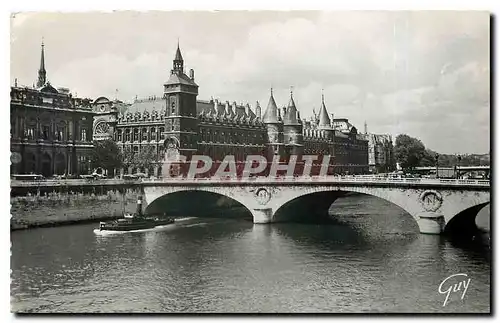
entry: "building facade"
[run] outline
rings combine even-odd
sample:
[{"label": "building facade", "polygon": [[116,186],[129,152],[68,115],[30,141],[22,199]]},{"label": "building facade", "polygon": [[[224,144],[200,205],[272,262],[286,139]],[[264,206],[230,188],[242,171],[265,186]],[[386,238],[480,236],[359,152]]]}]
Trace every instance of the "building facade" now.
[{"label": "building facade", "polygon": [[368,153],[369,169],[371,173],[381,173],[393,171],[396,167],[393,149],[393,145],[392,136],[387,134],[376,134],[366,133],[362,135],[368,142]]},{"label": "building facade", "polygon": [[368,173],[368,142],[347,119],[334,119],[329,116],[323,97],[320,111],[310,120],[301,119],[291,92],[288,104],[282,108],[278,108],[271,90],[266,110],[262,110],[258,101],[253,108],[248,103],[244,104],[216,99],[206,101],[198,99],[198,86],[195,81],[194,70],[190,70],[187,76],[184,71],[184,61],[178,46],[170,75],[163,87],[163,94],[142,99],[136,99],[133,103],[127,104],[102,97],[94,101],[93,106],[94,117],[93,134],[95,140],[114,139],[125,155],[137,155],[147,150],[154,155],[153,162],[146,167],[137,167],[132,163],[126,164],[121,174],[132,174],[140,172],[161,177],[164,158],[174,159],[178,156],[207,155],[218,164],[227,155],[233,155],[240,168],[248,155],[255,154],[266,156],[269,161],[276,155],[284,162],[292,155],[330,155],[331,173]]},{"label": "building facade", "polygon": [[93,127],[94,116],[91,99],[74,98],[67,88],[54,88],[47,79],[45,67],[44,46],[42,43],[40,68],[38,72],[38,79],[34,87],[18,86],[16,81],[10,92],[11,99],[10,108],[11,140],[11,174],[36,174],[46,176],[69,174],[87,174],[90,170],[90,163],[93,146]]}]

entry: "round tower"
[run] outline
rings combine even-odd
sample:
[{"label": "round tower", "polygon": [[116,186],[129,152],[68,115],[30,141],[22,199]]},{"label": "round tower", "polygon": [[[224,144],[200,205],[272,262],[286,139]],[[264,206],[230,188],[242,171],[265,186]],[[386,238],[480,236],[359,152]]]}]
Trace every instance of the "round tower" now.
[{"label": "round tower", "polygon": [[286,109],[285,114],[283,118],[284,130],[284,141],[286,152],[288,156],[293,155],[297,155],[299,159],[303,152],[303,126],[297,109],[293,97],[293,92],[290,92],[290,100]]},{"label": "round tower", "polygon": [[267,132],[267,140],[269,157],[272,159],[274,155],[283,156],[283,123],[279,115],[279,111],[274,98],[272,88],[271,90],[270,99],[266,110],[262,118],[262,122],[265,124]]}]

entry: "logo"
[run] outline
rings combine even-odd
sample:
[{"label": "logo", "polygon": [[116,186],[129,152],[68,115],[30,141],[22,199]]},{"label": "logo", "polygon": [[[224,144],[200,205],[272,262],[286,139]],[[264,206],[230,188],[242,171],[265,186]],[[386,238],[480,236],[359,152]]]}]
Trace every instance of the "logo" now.
[{"label": "logo", "polygon": [[271,197],[271,195],[268,190],[267,190],[264,188],[259,188],[255,193],[256,198],[258,203],[262,205],[264,205],[268,203]]},{"label": "logo", "polygon": [[461,273],[451,275],[444,279],[441,283],[438,288],[438,292],[441,294],[447,294],[442,307],[446,306],[446,305],[452,293],[461,293],[461,299],[463,300],[467,291],[469,285],[471,281],[467,274]]},{"label": "logo", "polygon": [[433,212],[439,209],[442,203],[442,197],[440,193],[436,191],[431,190],[427,190],[421,194],[420,199],[422,205],[425,210]]}]

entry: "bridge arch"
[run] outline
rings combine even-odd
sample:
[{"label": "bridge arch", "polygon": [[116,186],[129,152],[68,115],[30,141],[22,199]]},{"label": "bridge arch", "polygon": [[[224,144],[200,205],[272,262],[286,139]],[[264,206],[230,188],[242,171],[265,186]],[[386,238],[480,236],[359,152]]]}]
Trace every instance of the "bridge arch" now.
[{"label": "bridge arch", "polygon": [[459,236],[462,238],[475,236],[479,231],[476,221],[477,216],[484,207],[491,202],[487,201],[469,207],[463,210],[456,214],[447,221],[443,231],[446,234],[452,236]]},{"label": "bridge arch", "polygon": [[367,187],[357,186],[340,187],[336,186],[318,186],[316,187],[311,187],[305,190],[299,190],[289,196],[289,199],[277,207],[274,213],[273,222],[279,222],[291,214],[284,214],[290,211],[297,212],[311,210],[327,215],[328,210],[335,200],[349,193],[358,193],[379,198],[388,202],[396,206],[412,216],[418,225],[420,219],[418,215],[419,207],[407,199],[402,198],[403,190],[398,190],[391,192],[385,190],[375,189]]}]

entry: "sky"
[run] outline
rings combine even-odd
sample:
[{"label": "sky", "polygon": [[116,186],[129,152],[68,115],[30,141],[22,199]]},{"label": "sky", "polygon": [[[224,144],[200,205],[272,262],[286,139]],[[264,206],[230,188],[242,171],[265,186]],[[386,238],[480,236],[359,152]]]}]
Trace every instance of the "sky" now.
[{"label": "sky", "polygon": [[403,133],[419,139],[430,149],[447,154],[486,153],[490,152],[490,13],[479,11],[246,11],[233,12],[201,11],[141,12],[123,11],[108,13],[18,13],[11,17],[11,85],[17,77],[18,84],[31,86],[36,80],[40,59],[40,47],[43,36],[45,47],[45,61],[48,80],[56,87],[68,87],[75,95],[94,98],[101,96],[129,101],[134,98],[162,94],[163,83],[168,79],[178,39],[187,71],[194,68],[196,82],[200,86],[198,100],[214,98],[252,104],[259,101],[264,109],[267,105],[271,86],[278,106],[288,104],[291,89],[301,116],[308,119],[320,108],[322,88],[328,110],[337,118],[347,118],[362,132],[366,121],[369,132],[396,136]]}]

